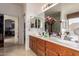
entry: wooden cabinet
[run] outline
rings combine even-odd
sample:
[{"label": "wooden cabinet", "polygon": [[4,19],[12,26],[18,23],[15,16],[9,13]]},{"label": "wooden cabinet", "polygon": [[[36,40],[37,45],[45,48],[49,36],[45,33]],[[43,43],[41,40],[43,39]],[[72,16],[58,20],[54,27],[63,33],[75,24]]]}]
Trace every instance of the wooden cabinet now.
[{"label": "wooden cabinet", "polygon": [[[59,52],[60,48],[59,46],[50,42],[46,42],[46,55],[49,56],[59,56]],[[57,48],[58,48],[58,49],[57,50]]]},{"label": "wooden cabinet", "polygon": [[34,48],[32,46],[33,41],[32,43],[32,37],[30,35],[29,40],[29,45],[30,49]]},{"label": "wooden cabinet", "polygon": [[59,56],[58,52],[57,52],[52,49],[51,51],[50,49],[46,49],[46,56]]},{"label": "wooden cabinet", "polygon": [[[48,42],[46,42],[46,55],[52,56],[50,55],[55,56],[79,56],[79,51],[76,51],[72,49],[59,45],[54,43]],[[50,51],[51,51],[51,52],[50,53]]]},{"label": "wooden cabinet", "polygon": [[61,56],[73,56],[72,50],[66,47],[62,46],[60,46],[61,48],[60,52],[61,50],[60,55]]},{"label": "wooden cabinet", "polygon": [[31,36],[30,37],[29,45],[31,49],[31,50],[39,56],[45,56],[45,41],[35,37]]},{"label": "wooden cabinet", "polygon": [[79,56],[79,51],[74,50],[60,45],[55,43],[46,41],[36,37],[30,36],[30,41],[29,42],[30,48],[37,54],[35,55],[42,56],[46,56],[44,55],[49,56]]},{"label": "wooden cabinet", "polygon": [[45,56],[45,41],[41,39],[38,38],[37,43],[37,55],[41,56]]},{"label": "wooden cabinet", "polygon": [[32,51],[36,53],[37,53],[37,51],[36,48],[37,50],[36,44],[36,40],[38,40],[34,37],[30,36],[30,38],[29,45]]},{"label": "wooden cabinet", "polygon": [[71,50],[74,57],[75,56],[79,56],[79,51]]}]

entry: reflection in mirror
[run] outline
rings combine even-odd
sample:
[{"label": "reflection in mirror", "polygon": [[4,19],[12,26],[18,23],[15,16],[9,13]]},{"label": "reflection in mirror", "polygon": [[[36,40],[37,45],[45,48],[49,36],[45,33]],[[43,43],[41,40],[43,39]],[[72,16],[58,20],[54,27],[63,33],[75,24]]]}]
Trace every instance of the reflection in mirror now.
[{"label": "reflection in mirror", "polygon": [[49,34],[50,35],[54,35],[54,33],[57,37],[61,31],[60,32],[61,26],[60,13],[61,12],[57,12],[53,13],[53,12],[50,14],[45,14],[45,19],[46,17],[45,22],[45,32],[46,30]]},{"label": "reflection in mirror", "polygon": [[31,19],[31,28],[40,28],[41,24],[41,22],[39,21],[41,21],[39,17],[35,17]]},{"label": "reflection in mirror", "polygon": [[41,13],[35,16],[31,16],[30,19],[30,32],[33,32],[31,34],[43,35],[42,34],[43,31],[44,33],[44,13]]},{"label": "reflection in mirror", "polygon": [[13,20],[7,19],[5,21],[5,37],[11,37],[15,35],[14,27],[15,28],[14,26],[15,24],[14,25],[15,22]]},{"label": "reflection in mirror", "polygon": [[69,30],[75,31],[74,30],[78,28],[79,28],[79,18],[71,18],[73,19],[69,19]]},{"label": "reflection in mirror", "polygon": [[72,36],[76,38],[73,39],[73,41],[79,42],[78,38],[79,40],[78,36],[79,38],[79,17],[75,18],[71,18],[67,20],[69,20],[69,31]]}]

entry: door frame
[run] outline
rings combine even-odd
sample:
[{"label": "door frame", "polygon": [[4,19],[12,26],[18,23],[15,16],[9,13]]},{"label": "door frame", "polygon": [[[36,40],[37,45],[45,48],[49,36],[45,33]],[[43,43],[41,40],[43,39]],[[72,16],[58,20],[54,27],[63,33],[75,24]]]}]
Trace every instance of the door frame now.
[{"label": "door frame", "polygon": [[[4,40],[5,38],[5,19],[11,19],[13,20],[14,17],[15,21],[14,19],[15,23],[17,18],[17,36],[15,33],[15,43],[19,43],[19,17],[17,16],[5,15],[4,16]],[[17,37],[17,41],[16,39]],[[9,17],[10,17],[11,18],[9,18]],[[5,42],[4,41],[4,43],[5,43]]]}]

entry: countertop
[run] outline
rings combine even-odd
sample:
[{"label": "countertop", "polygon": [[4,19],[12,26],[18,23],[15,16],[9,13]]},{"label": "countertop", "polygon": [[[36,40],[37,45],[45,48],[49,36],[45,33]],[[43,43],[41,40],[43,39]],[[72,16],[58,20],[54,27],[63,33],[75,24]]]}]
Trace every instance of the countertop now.
[{"label": "countertop", "polygon": [[74,50],[79,51],[79,43],[72,42],[67,40],[64,40],[60,38],[54,37],[49,38],[45,38],[40,36],[35,35],[31,35],[29,36],[33,36],[41,39],[47,41],[60,45]]}]

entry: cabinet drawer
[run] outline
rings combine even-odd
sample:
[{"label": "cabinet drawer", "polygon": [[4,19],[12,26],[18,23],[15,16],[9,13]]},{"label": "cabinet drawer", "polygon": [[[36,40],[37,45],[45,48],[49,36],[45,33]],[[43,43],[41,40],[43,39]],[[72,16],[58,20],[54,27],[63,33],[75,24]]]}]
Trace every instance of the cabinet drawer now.
[{"label": "cabinet drawer", "polygon": [[61,50],[62,48],[60,55],[61,56],[73,56],[72,50],[68,48],[64,47],[61,46]]},{"label": "cabinet drawer", "polygon": [[37,55],[41,56],[45,56],[45,41],[38,38],[37,41]]},{"label": "cabinet drawer", "polygon": [[46,48],[51,49],[49,50],[54,50],[56,52],[61,56],[72,56],[73,55],[71,49],[67,48],[68,47],[61,46],[57,44],[49,42],[46,42]]},{"label": "cabinet drawer", "polygon": [[42,49],[37,49],[37,55],[40,56],[45,56],[45,51],[41,50]]},{"label": "cabinet drawer", "polygon": [[37,49],[39,49],[43,51],[45,51],[45,47],[43,47],[39,45],[38,44]]},{"label": "cabinet drawer", "polygon": [[41,45],[39,46],[45,47],[45,41],[40,39],[38,39],[37,42],[38,46]]},{"label": "cabinet drawer", "polygon": [[46,42],[46,48],[50,49],[50,50],[54,49],[53,50],[58,52],[59,50],[60,52],[61,48],[59,45],[49,42]]},{"label": "cabinet drawer", "polygon": [[40,49],[45,50],[45,41],[38,39],[37,42],[37,48]]},{"label": "cabinet drawer", "polygon": [[73,50],[73,52],[72,50],[73,56],[79,56],[79,51],[77,51]]},{"label": "cabinet drawer", "polygon": [[55,51],[54,50],[46,49],[46,56],[59,56],[59,54]]},{"label": "cabinet drawer", "polygon": [[35,37],[30,36],[29,45],[32,50],[32,51],[36,53],[37,52],[36,49],[36,40],[38,39],[33,38]]}]

